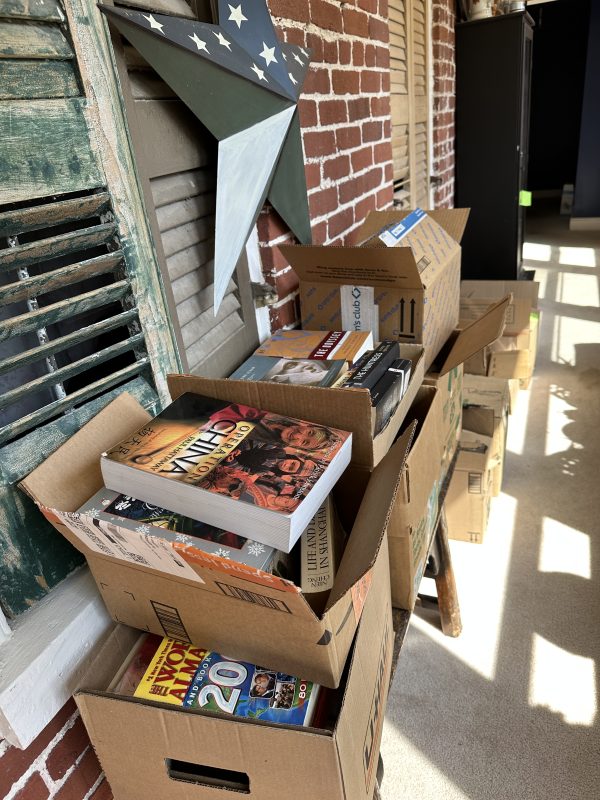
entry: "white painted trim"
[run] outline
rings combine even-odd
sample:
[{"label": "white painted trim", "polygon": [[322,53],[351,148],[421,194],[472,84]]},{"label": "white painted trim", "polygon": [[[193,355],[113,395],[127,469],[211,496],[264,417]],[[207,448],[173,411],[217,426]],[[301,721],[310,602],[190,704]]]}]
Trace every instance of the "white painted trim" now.
[{"label": "white painted trim", "polygon": [[571,217],[569,226],[571,231],[595,231],[600,230],[600,217],[589,217],[579,218]]},{"label": "white painted trim", "polygon": [[73,693],[104,639],[114,624],[110,618],[87,567],[83,567],[60,584],[45,598],[18,618],[12,627],[12,636],[0,645],[0,736],[16,747],[26,748],[55,716]]},{"label": "white painted trim", "polygon": [[[250,281],[261,284],[265,282],[260,255],[259,239],[257,228],[255,225],[246,244],[246,251]],[[255,313],[259,343],[271,336],[271,327],[268,307],[263,307],[259,308],[255,307]]]}]

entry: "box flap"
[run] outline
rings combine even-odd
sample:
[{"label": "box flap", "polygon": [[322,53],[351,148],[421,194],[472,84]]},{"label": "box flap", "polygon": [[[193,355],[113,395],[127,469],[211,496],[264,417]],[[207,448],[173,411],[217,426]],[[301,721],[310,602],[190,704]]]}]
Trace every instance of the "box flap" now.
[{"label": "box flap", "polygon": [[25,478],[18,485],[36,501],[46,506],[64,511],[75,511],[103,485],[100,466],[100,455],[135,430],[141,427],[153,417],[129,394],[125,391],[104,408]]},{"label": "box flap", "polygon": [[474,472],[483,472],[489,468],[493,442],[492,438],[484,435],[466,430],[461,432],[458,455],[455,468],[457,471]]},{"label": "box flap", "polygon": [[281,245],[279,249],[297,274],[301,281],[313,283],[325,282],[340,285],[344,284],[374,286],[390,286],[403,289],[422,289],[422,282],[412,251],[409,247],[389,248],[373,248],[325,246]]},{"label": "box flap", "polygon": [[433,369],[441,375],[445,374],[501,336],[504,330],[505,314],[511,300],[511,294],[493,305],[480,317],[450,339],[438,357],[441,367]]},{"label": "box flap", "polygon": [[373,566],[392,511],[404,467],[416,429],[416,422],[412,422],[372,473],[360,507],[329,598],[327,609],[332,608],[359,580]]},{"label": "box flap", "polygon": [[[384,228],[400,221],[413,212],[411,209],[390,209],[382,211],[371,211],[354,236],[354,240],[358,245],[375,236]],[[471,209],[441,209],[437,210],[426,210],[427,215],[436,221],[457,243],[461,241],[468,218]]]},{"label": "box flap", "polygon": [[510,293],[515,298],[526,299],[531,302],[532,309],[537,308],[539,288],[540,284],[538,282],[525,280],[507,281],[466,280],[461,282],[461,296],[467,298],[488,298],[493,299],[505,296]]},{"label": "box flap", "polygon": [[488,407],[492,409],[496,418],[501,418],[509,406],[509,390],[508,381],[491,377],[465,374],[463,384],[463,406]]}]

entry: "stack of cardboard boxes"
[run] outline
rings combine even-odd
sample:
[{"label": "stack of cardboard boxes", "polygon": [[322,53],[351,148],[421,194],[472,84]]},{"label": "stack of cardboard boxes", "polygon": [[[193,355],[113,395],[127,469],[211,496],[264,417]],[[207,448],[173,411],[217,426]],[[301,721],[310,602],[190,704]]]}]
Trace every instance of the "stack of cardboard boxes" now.
[{"label": "stack of cardboard boxes", "polygon": [[[460,241],[468,213],[461,209],[423,214],[407,245],[383,247],[376,233],[401,223],[407,212],[371,213],[355,247],[282,247],[299,276],[303,327],[318,330],[340,330],[346,286],[363,289],[377,318],[379,338],[398,338],[403,356],[413,360],[411,385],[384,429],[375,435],[375,416],[366,390],[349,390],[173,375],[168,382],[172,399],[190,391],[352,431],[352,462],[334,489],[338,512],[350,535],[323,614],[315,614],[297,586],[275,577],[270,581],[246,571],[185,570],[158,550],[141,561],[127,548],[128,529],[115,527],[110,543],[82,524],[74,512],[101,487],[100,454],[147,422],[148,414],[129,394],[118,397],[23,481],[22,486],[52,523],[85,557],[110,614],[119,623],[76,694],[77,704],[117,800],[137,800],[143,796],[177,800],[190,797],[213,798],[216,788],[233,789],[265,798],[280,796],[283,788],[288,798],[372,798],[393,652],[392,604],[412,611],[437,520],[439,492],[456,457],[463,413],[487,447],[485,465],[490,485],[499,486],[507,406],[463,377],[463,363],[490,346],[502,334],[509,298],[493,298],[470,324],[459,329],[460,279]],[[329,688],[337,698],[335,719],[327,730],[278,726],[255,720],[169,707],[144,699],[118,697],[106,690],[114,673],[129,651],[139,630],[180,638],[237,658],[303,677]],[[463,381],[469,405],[463,410]]]}]

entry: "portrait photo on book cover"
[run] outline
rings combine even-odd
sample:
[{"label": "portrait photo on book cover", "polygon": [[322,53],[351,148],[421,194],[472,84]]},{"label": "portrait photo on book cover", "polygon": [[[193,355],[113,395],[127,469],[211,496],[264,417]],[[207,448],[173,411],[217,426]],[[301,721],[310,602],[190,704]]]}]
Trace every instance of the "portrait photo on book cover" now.
[{"label": "portrait photo on book cover", "polygon": [[279,359],[268,372],[264,375],[263,380],[279,383],[298,385],[319,386],[324,377],[329,371],[331,367],[327,361],[295,359]]},{"label": "portrait photo on book cover", "polygon": [[250,698],[270,699],[274,698],[277,679],[277,674],[273,672],[261,671],[255,671],[253,676],[249,694]]}]

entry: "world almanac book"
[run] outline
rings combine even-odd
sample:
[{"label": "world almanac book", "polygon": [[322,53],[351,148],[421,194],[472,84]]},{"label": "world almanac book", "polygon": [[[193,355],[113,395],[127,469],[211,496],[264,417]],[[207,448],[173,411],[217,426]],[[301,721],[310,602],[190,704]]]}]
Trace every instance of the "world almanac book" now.
[{"label": "world almanac book", "polygon": [[239,404],[185,392],[153,419],[101,456],[101,471],[107,488],[200,521],[288,553],[350,462],[352,433]]},{"label": "world almanac book", "polygon": [[159,537],[176,545],[186,545],[185,551],[179,547],[184,558],[191,558],[193,548],[208,554],[233,561],[266,572],[271,572],[276,558],[276,551],[272,548],[241,536],[123,494],[112,491],[103,487],[80,508],[79,512],[133,531]]},{"label": "world almanac book", "polygon": [[[141,636],[111,683],[110,691],[180,707],[227,714],[281,724],[305,726],[311,724],[320,688],[317,684],[300,678],[236,659],[232,659],[210,650],[171,638],[157,640]],[[149,644],[154,653],[149,660]]]}]

